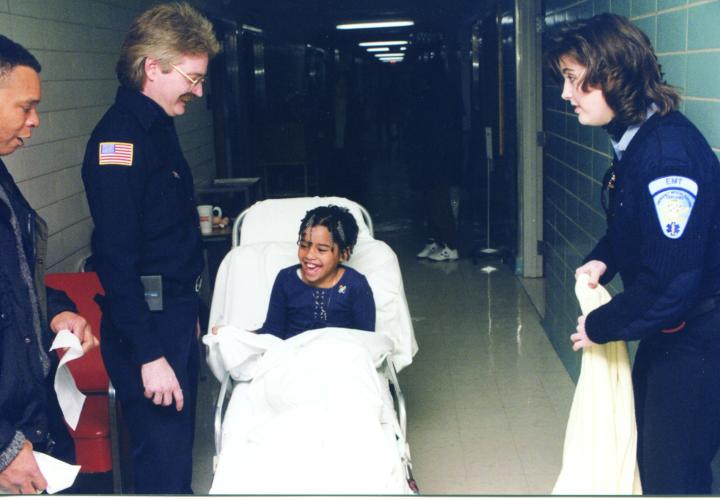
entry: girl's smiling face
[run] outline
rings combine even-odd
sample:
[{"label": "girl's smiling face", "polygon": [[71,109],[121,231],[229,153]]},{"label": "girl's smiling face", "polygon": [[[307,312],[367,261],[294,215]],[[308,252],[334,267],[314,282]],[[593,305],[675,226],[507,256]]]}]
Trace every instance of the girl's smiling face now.
[{"label": "girl's smiling face", "polygon": [[593,126],[602,126],[608,124],[616,115],[608,105],[601,89],[591,87],[586,91],[582,89],[582,85],[586,71],[586,67],[580,64],[574,59],[568,56],[560,58],[560,68],[564,81],[561,97],[572,104],[581,124]]},{"label": "girl's smiling face", "polygon": [[329,288],[335,284],[339,264],[344,256],[340,253],[338,245],[334,243],[330,231],[324,226],[318,225],[306,229],[298,243],[298,256],[301,266],[301,275],[304,282],[309,285],[319,288]]}]

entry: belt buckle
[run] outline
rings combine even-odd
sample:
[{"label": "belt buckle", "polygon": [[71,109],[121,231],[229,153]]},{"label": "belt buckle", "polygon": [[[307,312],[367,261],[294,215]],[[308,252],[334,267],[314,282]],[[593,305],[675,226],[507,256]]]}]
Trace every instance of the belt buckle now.
[{"label": "belt buckle", "polygon": [[196,279],[194,287],[194,291],[197,293],[199,293],[201,289],[202,285],[202,276],[198,276]]}]

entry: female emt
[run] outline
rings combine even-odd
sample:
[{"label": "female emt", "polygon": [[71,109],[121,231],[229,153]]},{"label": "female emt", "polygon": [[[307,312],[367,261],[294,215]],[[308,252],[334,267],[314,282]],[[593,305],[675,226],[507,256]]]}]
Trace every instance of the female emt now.
[{"label": "female emt", "polygon": [[563,27],[554,37],[549,57],[552,68],[564,80],[562,98],[570,103],[582,125],[603,126],[612,138],[615,159],[604,180],[602,198],[607,217],[607,231],[576,272],[589,274],[591,288],[620,274],[624,288],[609,303],[578,319],[577,330],[570,337],[575,350],[597,343],[619,340],[640,340],[633,370],[638,438],[638,461],[645,494],[699,494],[711,492],[712,474],[710,465],[720,443],[720,248],[720,166],[717,158],[697,128],[676,110],[679,100],[677,92],[663,82],[657,60],[648,38],[625,18],[610,14],[603,14]]}]

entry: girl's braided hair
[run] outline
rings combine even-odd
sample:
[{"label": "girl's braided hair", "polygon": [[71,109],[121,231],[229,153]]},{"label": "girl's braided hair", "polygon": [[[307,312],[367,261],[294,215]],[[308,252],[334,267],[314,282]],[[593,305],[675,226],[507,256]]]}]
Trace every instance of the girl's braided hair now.
[{"label": "girl's braided hair", "polygon": [[347,208],[331,205],[326,206],[320,206],[307,211],[301,222],[299,232],[299,238],[302,239],[306,231],[316,226],[322,226],[327,228],[331,235],[333,243],[337,244],[341,254],[347,250],[349,256],[357,240],[359,229],[355,217],[351,214]]}]

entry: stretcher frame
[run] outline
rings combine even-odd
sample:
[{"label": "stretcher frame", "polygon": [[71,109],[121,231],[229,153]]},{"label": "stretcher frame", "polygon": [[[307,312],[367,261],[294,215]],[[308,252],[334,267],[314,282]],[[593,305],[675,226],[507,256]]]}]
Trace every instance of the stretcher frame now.
[{"label": "stretcher frame", "polygon": [[[409,487],[415,494],[419,494],[419,489],[412,473],[412,464],[407,436],[407,414],[405,398],[398,379],[397,372],[390,358],[386,357],[377,371],[387,380],[399,426],[398,439],[398,448],[406,479]],[[232,395],[235,384],[246,383],[232,380],[229,372],[224,374],[215,407],[214,420],[214,436],[215,454],[213,458],[213,471],[216,470],[222,447],[222,432],[223,416],[227,403]],[[242,226],[244,220],[253,207],[252,206],[242,211],[233,223],[232,234],[232,248],[240,247]],[[347,200],[359,209],[369,233],[370,237],[374,239],[374,225],[368,210],[357,202]],[[323,205],[323,198],[318,198],[318,206]]]}]

